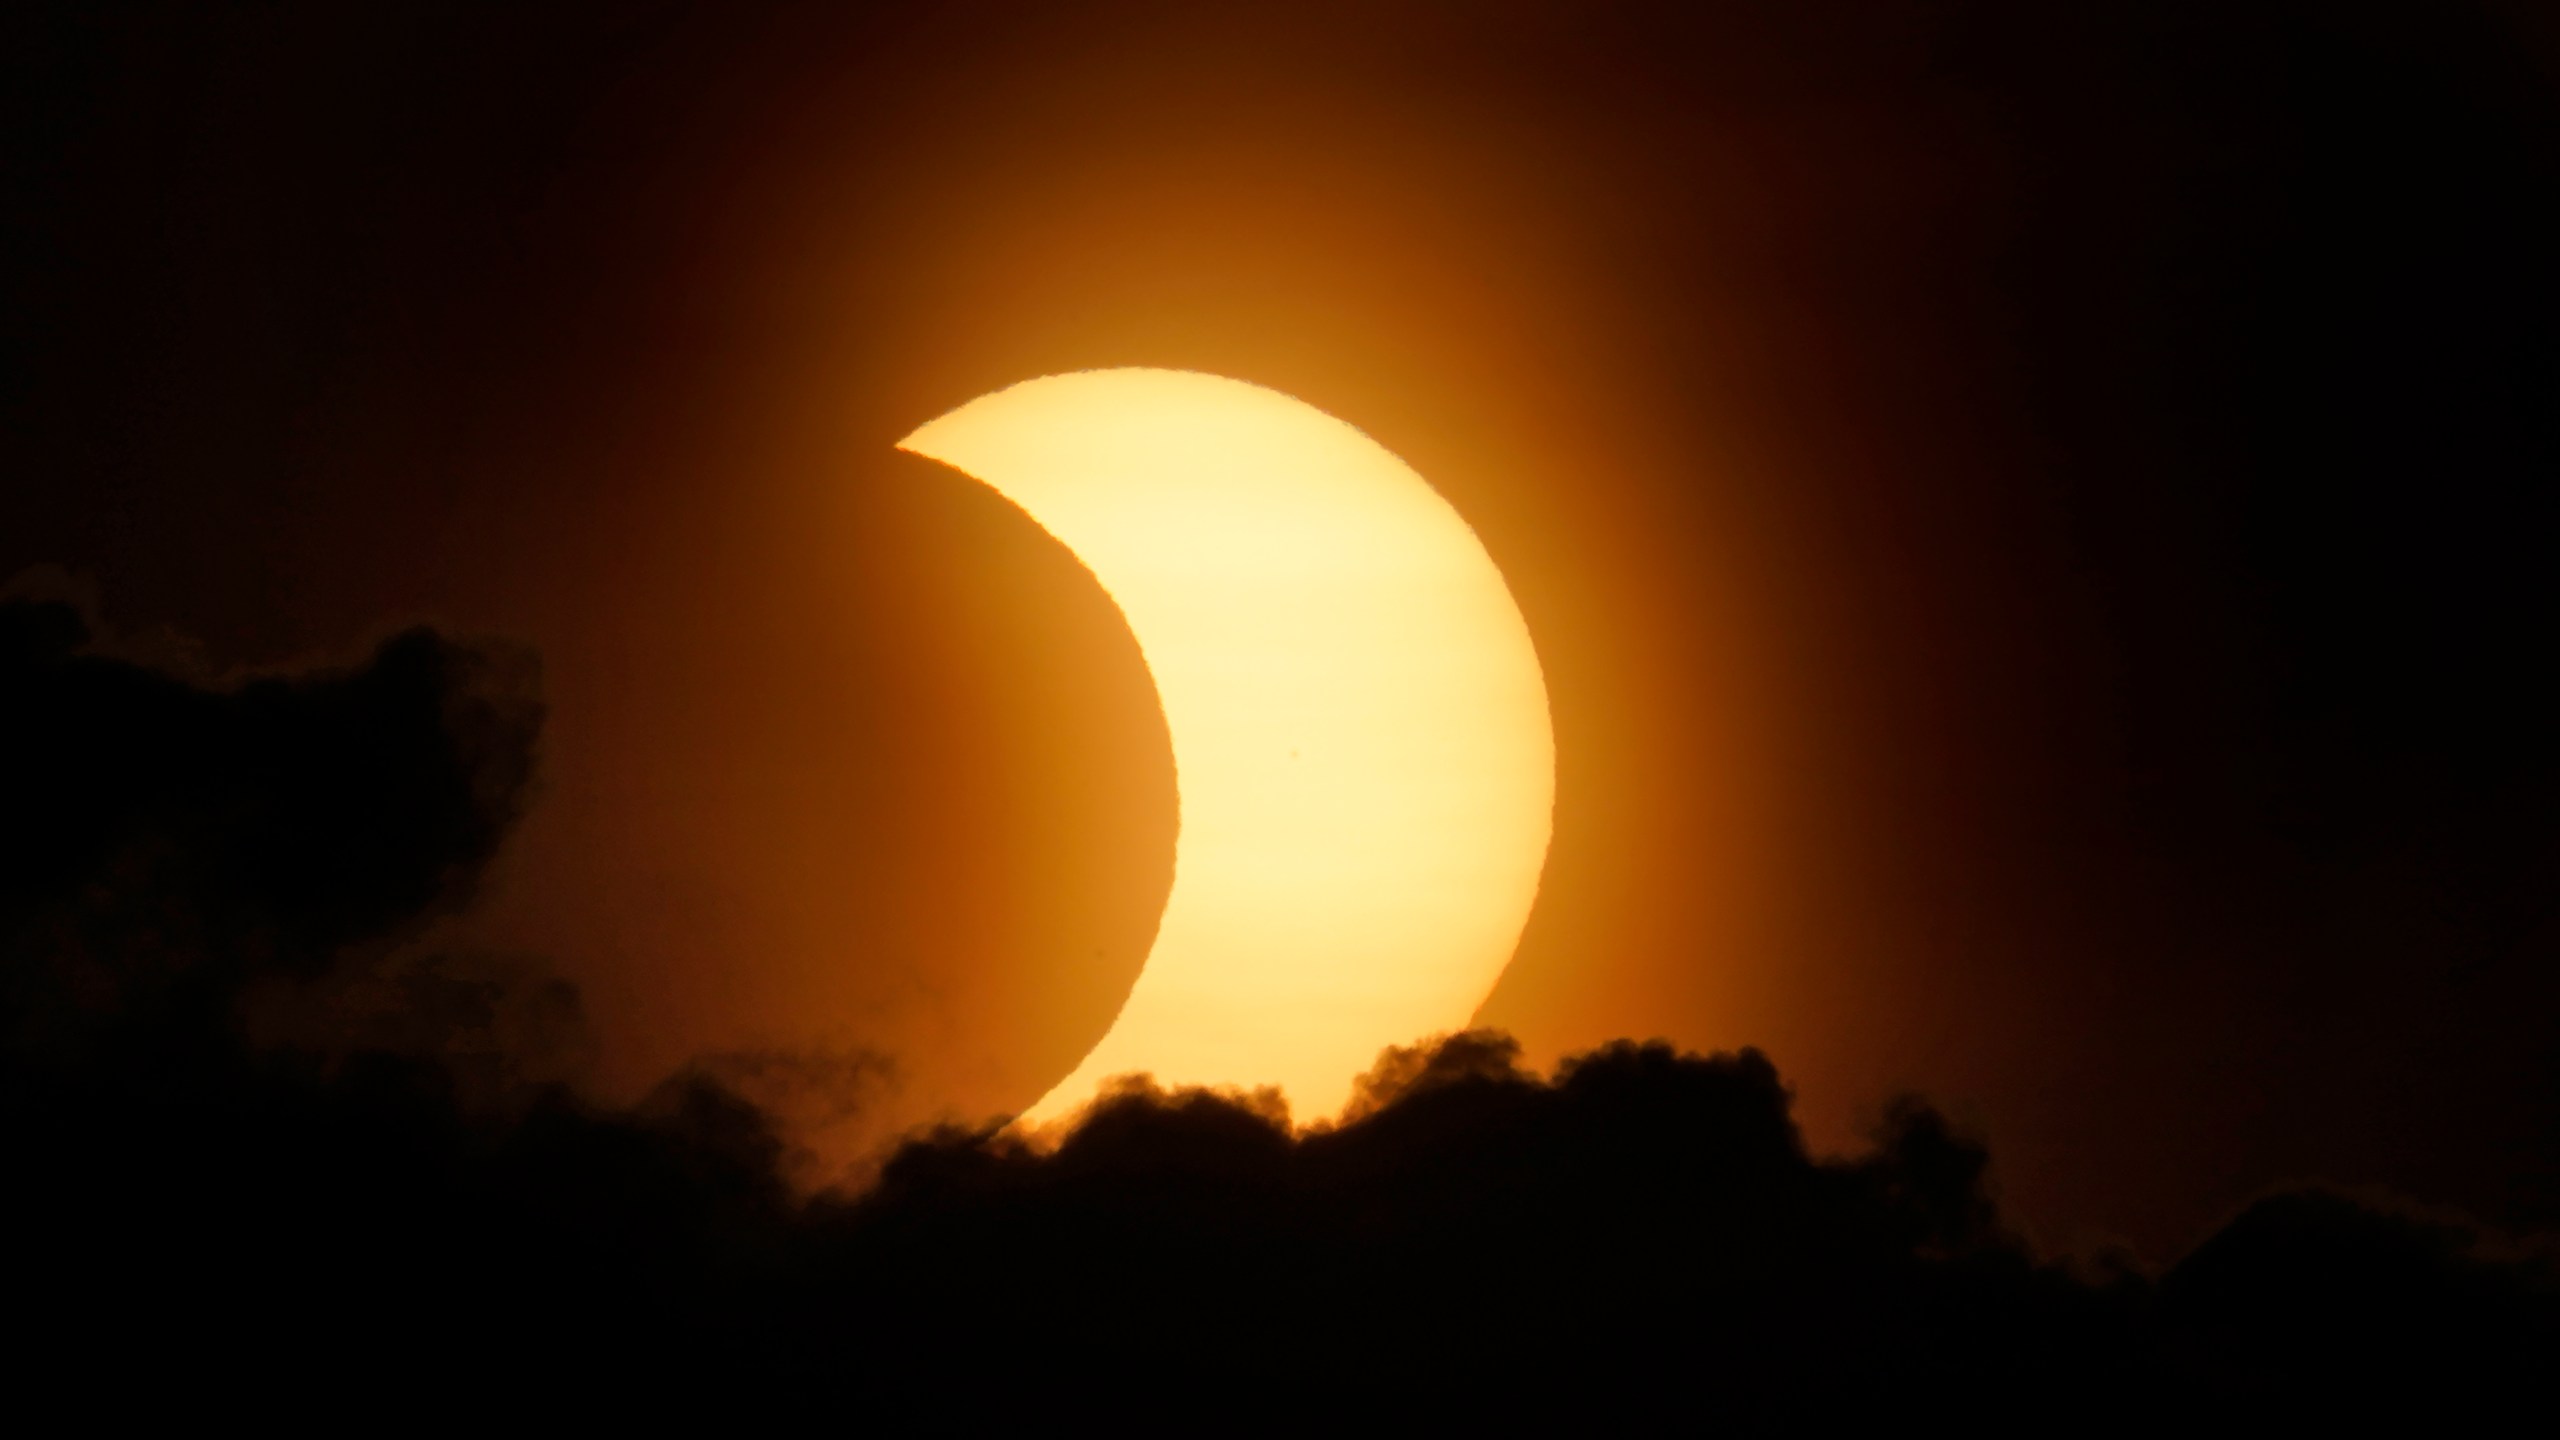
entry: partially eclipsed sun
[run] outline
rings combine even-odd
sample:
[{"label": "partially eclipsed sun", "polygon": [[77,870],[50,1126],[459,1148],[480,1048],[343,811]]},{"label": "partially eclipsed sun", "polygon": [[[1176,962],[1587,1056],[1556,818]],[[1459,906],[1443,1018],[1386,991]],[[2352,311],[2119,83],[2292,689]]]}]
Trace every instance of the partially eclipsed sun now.
[{"label": "partially eclipsed sun", "polygon": [[1042,378],[984,396],[914,431],[899,447],[966,472],[1014,502],[1082,559],[1124,614],[1153,678],[1171,734],[1180,817],[1173,882],[1148,961],[1109,1033],[1024,1119],[1051,1119],[1089,1100],[1105,1078],[1143,1070],[1167,1085],[1280,1086],[1301,1120],[1336,1114],[1382,1047],[1465,1026],[1510,959],[1535,895],[1552,825],[1553,743],[1542,676],[1527,628],[1499,572],[1465,521],[1410,467],[1354,427],[1271,389],[1193,372],[1123,368]]}]

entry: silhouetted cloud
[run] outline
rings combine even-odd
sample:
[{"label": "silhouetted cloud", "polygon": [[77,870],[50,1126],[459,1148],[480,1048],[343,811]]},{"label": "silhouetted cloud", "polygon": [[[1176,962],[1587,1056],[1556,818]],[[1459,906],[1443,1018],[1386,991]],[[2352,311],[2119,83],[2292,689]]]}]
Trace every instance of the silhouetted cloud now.
[{"label": "silhouetted cloud", "polygon": [[[1371,1416],[1510,1426],[1910,1417],[2087,1425],[2475,1405],[2523,1385],[2560,1342],[2560,1300],[2547,1254],[2499,1247],[2468,1225],[2318,1191],[2268,1197],[2156,1281],[2133,1269],[2099,1275],[2041,1257],[2001,1218],[1985,1148],[1917,1099],[1891,1106],[1861,1155],[1810,1155],[1768,1059],[1621,1041],[1534,1075],[1507,1036],[1475,1031],[1385,1053],[1341,1123],[1293,1133],[1276,1096],[1167,1091],[1133,1077],[1039,1144],[998,1127],[915,1138],[863,1193],[802,1194],[792,1146],[768,1111],[855,1092],[885,1074],[872,1057],[714,1056],[623,1112],[580,1101],[530,1063],[576,1029],[575,993],[511,961],[382,958],[382,943],[464,894],[526,803],[541,709],[524,667],[422,630],[395,636],[358,665],[207,688],[96,652],[70,606],[0,606],[5,957],[11,1043],[0,1055],[16,1373],[64,1394],[130,1394],[200,1409],[210,1397],[364,1395],[375,1409],[549,1392],[593,1408],[821,1404],[850,1423],[908,1414],[963,1428],[1094,1414],[1220,1430]],[[288,989],[336,1027],[246,1026],[242,1002],[261,985]]]},{"label": "silhouetted cloud", "polygon": [[2391,1199],[2310,1188],[2272,1195],[2252,1205],[2168,1272],[2161,1284],[2161,1342],[2169,1364],[2218,1398],[2259,1397],[2308,1390],[2344,1399],[2412,1401],[2500,1392],[2549,1363],[2560,1334],[2560,1256],[2546,1243],[2520,1245],[2490,1236],[2459,1215],[2429,1214]]},{"label": "silhouetted cloud", "polygon": [[90,649],[92,623],[68,602],[0,602],[1,763],[0,946],[5,946],[7,1032],[18,1044],[63,1042],[83,1023],[157,1008],[231,1005],[259,977],[316,978],[353,944],[380,939],[462,898],[526,802],[541,715],[527,658],[461,646],[423,628],[388,638],[358,667],[255,678],[213,690]]}]

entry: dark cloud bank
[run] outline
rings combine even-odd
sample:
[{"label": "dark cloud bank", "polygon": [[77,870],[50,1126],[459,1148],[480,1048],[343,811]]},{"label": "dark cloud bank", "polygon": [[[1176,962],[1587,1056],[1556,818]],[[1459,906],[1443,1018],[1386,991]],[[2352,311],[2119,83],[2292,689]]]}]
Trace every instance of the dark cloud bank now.
[{"label": "dark cloud bank", "polygon": [[1051,1152],[983,1132],[916,1139],[860,1197],[798,1195],[777,1128],[706,1069],[625,1112],[596,1108],[545,1076],[576,1030],[576,995],[506,966],[396,960],[395,942],[465,894],[526,801],[541,713],[527,664],[419,629],[384,641],[363,664],[213,689],[97,652],[75,606],[0,604],[0,928],[12,1364],[21,1386],[96,1407],[283,1413],[355,1398],[368,1416],[542,1394],[585,1410],[787,1406],[860,1424],[905,1415],[960,1426],[1085,1414],[1231,1430],[1357,1414],[1490,1423],[1927,1417],[2091,1424],[2473,1409],[2532,1382],[2560,1342],[2560,1295],[2548,1255],[2452,1220],[2318,1189],[2268,1196],[2166,1271],[2048,1260],[2002,1223],[1982,1147],[1916,1100],[1891,1108],[1862,1156],[1809,1157],[1767,1060],[1621,1042],[1534,1077],[1505,1036],[1473,1032],[1385,1058],[1341,1127],[1295,1140],[1253,1100],[1128,1087]]}]

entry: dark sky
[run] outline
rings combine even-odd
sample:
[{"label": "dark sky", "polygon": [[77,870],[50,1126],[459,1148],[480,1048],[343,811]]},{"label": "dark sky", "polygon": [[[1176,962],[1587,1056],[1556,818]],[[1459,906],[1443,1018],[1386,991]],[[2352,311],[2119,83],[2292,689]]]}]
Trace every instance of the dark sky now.
[{"label": "dark sky", "polygon": [[695,1057],[834,1056],[881,1128],[1023,1106],[1100,1034],[1142,955],[1170,864],[1171,780],[1136,653],[1089,579],[1016,514],[887,446],[916,423],[1013,379],[1102,364],[1188,365],[1276,386],[1364,426],[1447,492],[1511,578],[1548,666],[1561,750],[1556,850],[1521,956],[1482,1014],[1540,1065],[1619,1037],[1768,1052],[1817,1150],[1844,1148],[1908,1088],[1988,1139],[2005,1210],[2048,1243],[2178,1256],[2258,1194],[2300,1180],[2377,1187],[2515,1229],[2560,1227],[2560,686],[2551,641],[2560,408],[2560,29],[2527,4],[1882,4],[1097,6],[16,6],[0,27],[0,578],[58,566],[124,648],[205,679],[252,666],[346,664],[418,621],[539,658],[547,720],[523,820],[466,905],[401,892],[399,934],[573,983],[594,1031],[583,1083],[627,1101]]}]

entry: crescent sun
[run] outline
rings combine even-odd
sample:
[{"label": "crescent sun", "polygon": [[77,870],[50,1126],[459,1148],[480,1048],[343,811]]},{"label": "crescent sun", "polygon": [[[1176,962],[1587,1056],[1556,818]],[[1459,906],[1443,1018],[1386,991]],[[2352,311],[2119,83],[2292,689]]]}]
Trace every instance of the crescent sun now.
[{"label": "crescent sun", "polygon": [[1171,733],[1179,816],[1172,885],[1145,966],[1108,1033],[1023,1119],[1037,1123],[1075,1109],[1113,1075],[1147,1071],[1163,1084],[1282,1089],[1300,1120],[1336,1114],[1382,1048],[1465,1026],[1508,964],[1535,897],[1551,831],[1555,752],[1543,677],[1526,624],[1498,569],[1466,521],[1408,465],[1355,427],[1273,389],[1196,372],[1116,368],[1045,377],[985,395],[915,430],[898,447],[956,468],[1001,493],[1073,552],[1117,604],[1140,648]]}]

